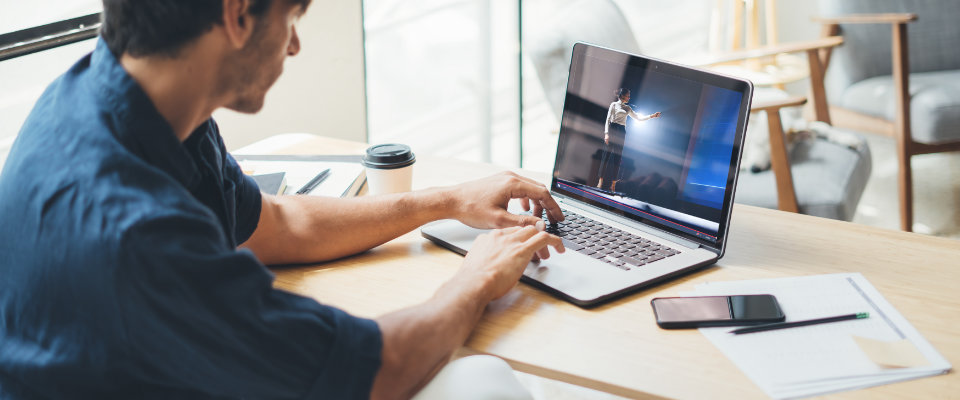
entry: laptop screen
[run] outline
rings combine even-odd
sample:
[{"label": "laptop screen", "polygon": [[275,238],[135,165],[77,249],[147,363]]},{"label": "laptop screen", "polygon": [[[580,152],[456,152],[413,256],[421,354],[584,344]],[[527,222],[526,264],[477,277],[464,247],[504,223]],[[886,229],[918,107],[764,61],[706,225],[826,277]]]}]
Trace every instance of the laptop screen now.
[{"label": "laptop screen", "polygon": [[574,49],[563,112],[552,186],[555,191],[640,222],[664,229],[713,248],[721,248],[729,217],[752,88],[750,83],[660,61],[578,43]]}]

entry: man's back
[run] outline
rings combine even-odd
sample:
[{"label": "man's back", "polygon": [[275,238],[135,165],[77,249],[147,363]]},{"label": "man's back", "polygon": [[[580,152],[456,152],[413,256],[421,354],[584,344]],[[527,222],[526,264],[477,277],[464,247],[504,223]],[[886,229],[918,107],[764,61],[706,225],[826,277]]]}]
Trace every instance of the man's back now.
[{"label": "man's back", "polygon": [[[345,388],[368,388],[379,361],[379,334],[373,321],[358,320],[309,300],[272,289],[272,277],[250,252],[235,250],[256,228],[260,210],[259,190],[226,153],[214,122],[206,121],[182,144],[145,94],[101,43],[92,56],[85,57],[46,91],[25,124],[0,177],[0,254],[5,254],[0,276],[0,397],[29,398],[37,397],[147,395],[162,397],[252,395],[269,392],[272,397],[298,397],[310,392],[314,382],[339,378],[335,372],[324,371],[322,354],[331,351],[331,340],[340,336],[337,327],[358,329],[356,338],[346,342],[365,343],[369,350],[355,354],[369,374],[357,374],[358,382]],[[286,336],[284,344],[271,344],[281,332]],[[290,338],[301,338],[309,344],[291,343]]]}]

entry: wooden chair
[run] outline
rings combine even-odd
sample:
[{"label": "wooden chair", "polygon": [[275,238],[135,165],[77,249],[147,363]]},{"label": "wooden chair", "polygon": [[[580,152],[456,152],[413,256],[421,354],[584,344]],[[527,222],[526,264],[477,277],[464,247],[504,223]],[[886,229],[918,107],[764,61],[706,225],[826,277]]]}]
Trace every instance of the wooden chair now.
[{"label": "wooden chair", "polygon": [[[807,98],[800,96],[793,96],[763,104],[753,104],[752,112],[766,112],[770,147],[771,170],[757,173],[745,171],[740,174],[736,197],[736,202],[837,219],[851,220],[870,174],[871,158],[868,147],[864,145],[855,150],[819,137],[815,137],[797,142],[792,151],[788,151],[784,130],[779,111],[787,107],[798,107],[807,103]],[[810,76],[810,95],[814,119],[830,124],[831,120],[824,87],[824,78],[820,55],[822,51],[841,45],[843,38],[829,37],[808,42],[784,44],[731,53],[713,61],[719,63],[768,57],[784,53],[805,53],[809,64]]]},{"label": "wooden chair", "polygon": [[[960,11],[960,3],[949,1],[910,2],[898,0],[844,1],[820,0],[820,10],[833,16],[816,19],[821,23],[824,36],[844,35],[844,46],[836,49],[824,49],[821,53],[821,65],[831,65],[827,86],[834,107],[830,107],[835,126],[892,137],[895,141],[899,168],[898,175],[901,229],[911,232],[913,223],[913,204],[911,158],[916,155],[960,151],[960,87],[960,51],[957,46],[960,36],[960,26],[956,21]],[[907,25],[914,26],[908,35]]]}]

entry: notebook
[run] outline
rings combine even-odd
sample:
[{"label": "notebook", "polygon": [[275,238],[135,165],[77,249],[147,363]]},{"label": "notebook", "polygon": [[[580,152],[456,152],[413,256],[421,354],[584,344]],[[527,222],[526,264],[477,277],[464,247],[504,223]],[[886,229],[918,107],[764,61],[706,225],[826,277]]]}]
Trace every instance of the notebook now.
[{"label": "notebook", "polygon": [[282,194],[285,192],[287,185],[284,171],[274,173],[255,175],[250,175],[254,180],[262,192],[272,195],[277,195]]},{"label": "notebook", "polygon": [[[574,46],[550,190],[566,216],[566,220],[547,229],[562,237],[568,251],[528,265],[521,280],[585,308],[717,262],[724,254],[743,142],[753,89],[750,82],[660,60],[577,42]],[[421,235],[460,254],[466,254],[476,236],[484,232],[449,219],[422,227]]]},{"label": "notebook", "polygon": [[321,184],[307,194],[312,196],[349,197],[357,195],[362,189],[366,181],[365,171],[360,162],[362,156],[346,155],[234,155],[233,155],[245,173],[258,175],[284,172],[286,180],[286,186],[282,194],[290,195],[295,193],[318,174],[326,169],[330,169],[330,174]]}]

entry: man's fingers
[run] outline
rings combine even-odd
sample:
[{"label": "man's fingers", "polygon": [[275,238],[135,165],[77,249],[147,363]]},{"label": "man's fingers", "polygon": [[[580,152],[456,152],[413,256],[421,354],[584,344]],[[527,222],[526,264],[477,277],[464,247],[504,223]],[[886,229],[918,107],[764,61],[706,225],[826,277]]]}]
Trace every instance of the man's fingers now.
[{"label": "man's fingers", "polygon": [[[560,238],[554,235],[541,231],[537,231],[524,240],[522,245],[523,249],[531,254],[537,253],[541,250],[548,251],[547,246],[554,247],[557,251],[561,253],[565,252],[565,248]],[[527,231],[522,233],[522,237],[532,232]],[[548,252],[546,257],[540,256],[543,258],[547,258],[550,254]],[[520,231],[514,235],[521,235]]]},{"label": "man's fingers", "polygon": [[492,220],[495,221],[494,228],[519,227],[531,226],[535,225],[539,222],[542,222],[541,218],[530,215],[513,214],[505,210],[497,210],[495,216]]},{"label": "man's fingers", "polygon": [[544,248],[541,248],[535,252],[535,258],[540,259],[546,259],[550,257],[549,249],[546,247],[542,247]]},{"label": "man's fingers", "polygon": [[512,227],[508,227],[495,230],[491,231],[490,234],[494,234],[509,235],[514,233],[519,230],[523,228],[522,226],[510,226]]},{"label": "man's fingers", "polygon": [[[539,202],[534,202],[533,210],[532,215],[542,219],[544,212],[551,224],[554,224],[561,220],[563,220],[550,212]],[[562,218],[563,217],[562,210],[558,212]]]},{"label": "man's fingers", "polygon": [[514,198],[528,198],[534,202],[534,212],[536,213],[538,206],[543,210],[547,212],[548,217],[551,222],[563,221],[564,217],[558,203],[553,198],[550,194],[548,189],[543,185],[535,182],[530,182],[525,180],[515,187],[511,195]]}]

